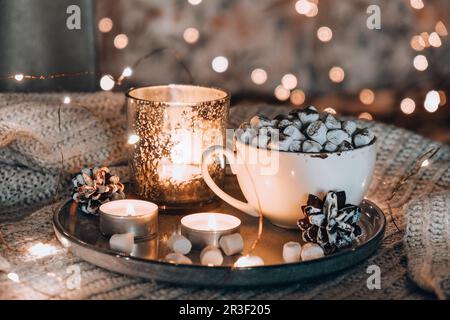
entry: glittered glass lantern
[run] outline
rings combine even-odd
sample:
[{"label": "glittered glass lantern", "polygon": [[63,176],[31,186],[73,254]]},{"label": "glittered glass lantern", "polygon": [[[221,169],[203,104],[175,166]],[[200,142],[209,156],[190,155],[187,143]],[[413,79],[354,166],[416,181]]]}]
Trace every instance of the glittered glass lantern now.
[{"label": "glittered glass lantern", "polygon": [[[140,197],[157,203],[163,208],[170,209],[183,208],[187,209],[196,208],[213,201],[215,197],[202,178],[201,170],[202,152],[212,145],[225,145],[225,136],[230,102],[228,93],[219,89],[186,85],[168,85],[132,89],[127,93],[128,135],[130,154],[129,162],[136,190]],[[223,158],[217,156],[208,167],[211,176],[219,185],[223,185],[225,174],[225,163]]]}]

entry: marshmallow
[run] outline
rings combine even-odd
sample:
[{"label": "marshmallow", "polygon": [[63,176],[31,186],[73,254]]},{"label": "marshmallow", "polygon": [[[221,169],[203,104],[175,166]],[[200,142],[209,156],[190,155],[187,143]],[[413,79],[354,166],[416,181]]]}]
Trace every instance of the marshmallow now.
[{"label": "marshmallow", "polygon": [[365,146],[371,143],[374,138],[374,136],[372,132],[366,128],[364,129],[363,129],[356,131],[353,140],[353,142],[356,148],[357,147]]},{"label": "marshmallow", "polygon": [[9,272],[11,270],[11,266],[9,262],[1,255],[0,256],[0,272]]},{"label": "marshmallow", "polygon": [[202,265],[206,265],[210,266],[210,265],[214,266],[218,266],[222,265],[223,261],[223,257],[221,251],[217,247],[213,246],[207,246],[201,251],[200,256],[200,260]]},{"label": "marshmallow", "polygon": [[298,113],[298,116],[301,122],[306,125],[307,124],[311,123],[318,120],[320,116],[315,107],[311,106],[307,108],[302,110]]},{"label": "marshmallow", "polygon": [[274,150],[283,151],[288,151],[289,149],[289,147],[294,140],[291,137],[281,136],[277,139],[271,139],[271,140],[268,145],[270,149]]},{"label": "marshmallow", "polygon": [[257,256],[242,256],[236,261],[234,266],[237,267],[247,267],[262,266],[265,264],[263,259],[261,257]]},{"label": "marshmallow", "polygon": [[300,140],[295,140],[290,144],[289,149],[289,151],[292,152],[301,152],[302,150],[302,141]]},{"label": "marshmallow", "polygon": [[109,241],[110,247],[113,251],[114,250],[129,254],[133,251],[134,243],[134,234],[132,233],[127,233],[123,234],[115,234],[111,236]]},{"label": "marshmallow", "polygon": [[305,140],[302,144],[302,151],[306,153],[311,153],[320,152],[322,148],[322,146],[318,143],[314,141],[310,140]]},{"label": "marshmallow", "polygon": [[164,260],[171,263],[180,264],[192,264],[192,260],[180,253],[171,253],[167,254]]},{"label": "marshmallow", "polygon": [[334,129],[341,129],[341,125],[340,121],[337,120],[333,115],[329,114],[327,114],[324,119],[324,121],[323,121],[325,125],[329,130]]},{"label": "marshmallow", "polygon": [[291,263],[300,261],[301,250],[301,246],[300,243],[296,242],[288,242],[284,244],[283,249],[283,260],[287,263]]},{"label": "marshmallow", "polygon": [[252,117],[250,121],[250,126],[254,129],[258,129],[264,126],[271,126],[271,120],[266,117],[262,115],[256,115]]},{"label": "marshmallow", "polygon": [[355,122],[351,121],[343,121],[341,127],[342,125],[342,129],[346,131],[351,137],[357,128],[357,126]]},{"label": "marshmallow", "polygon": [[333,143],[329,141],[327,141],[324,146],[324,150],[328,152],[335,152],[338,148],[338,146]]},{"label": "marshmallow", "polygon": [[293,122],[287,119],[284,119],[280,121],[277,126],[280,130],[282,130],[287,127],[293,124]]},{"label": "marshmallow", "polygon": [[351,142],[351,138],[349,134],[343,130],[337,129],[333,130],[331,130],[327,132],[326,137],[327,140],[332,143],[336,145],[336,146],[340,145],[343,141]]},{"label": "marshmallow", "polygon": [[322,145],[326,142],[327,138],[327,129],[325,125],[320,121],[315,121],[311,123],[307,126],[306,133],[307,134],[309,138],[317,142]]},{"label": "marshmallow", "polygon": [[324,256],[324,252],[322,248],[317,244],[309,242],[302,246],[301,257],[302,261],[312,260],[320,258]]},{"label": "marshmallow", "polygon": [[234,233],[236,234],[225,235],[220,238],[219,243],[220,247],[227,256],[230,256],[242,252],[244,248],[244,242],[242,236],[238,233]]},{"label": "marshmallow", "polygon": [[344,141],[338,146],[338,150],[336,151],[342,152],[340,151],[344,151],[353,150],[354,149],[353,145],[349,142],[348,141]]},{"label": "marshmallow", "polygon": [[173,234],[169,239],[167,243],[167,245],[172,251],[176,253],[180,253],[184,255],[188,254],[191,250],[192,249],[192,245],[190,241],[185,237],[183,235],[177,234]]},{"label": "marshmallow", "polygon": [[283,134],[290,137],[294,140],[305,140],[306,138],[301,132],[295,125],[290,125],[283,130]]}]

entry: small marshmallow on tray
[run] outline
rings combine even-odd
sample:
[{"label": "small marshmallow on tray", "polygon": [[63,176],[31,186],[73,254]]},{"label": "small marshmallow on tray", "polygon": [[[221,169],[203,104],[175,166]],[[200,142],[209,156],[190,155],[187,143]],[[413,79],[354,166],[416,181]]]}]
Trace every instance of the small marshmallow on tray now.
[{"label": "small marshmallow on tray", "polygon": [[200,256],[200,260],[202,265],[213,266],[218,266],[222,265],[223,261],[223,257],[222,253],[220,249],[214,246],[207,246],[201,251]]},{"label": "small marshmallow on tray", "polygon": [[240,233],[233,233],[235,234],[225,235],[220,238],[219,243],[220,247],[225,254],[225,255],[229,256],[240,253],[243,251],[244,247],[244,242],[242,237]]},{"label": "small marshmallow on tray", "polygon": [[173,234],[169,239],[167,243],[167,245],[172,251],[176,253],[180,253],[184,255],[188,254],[191,251],[192,245],[190,241],[187,238],[180,234]]},{"label": "small marshmallow on tray", "polygon": [[129,254],[133,251],[134,243],[134,234],[132,233],[127,233],[123,234],[115,234],[111,236],[109,242],[111,250],[115,250],[124,253]]},{"label": "small marshmallow on tray", "polygon": [[171,263],[180,264],[192,264],[192,260],[180,253],[172,252],[174,253],[171,253],[167,254],[164,260]]},{"label": "small marshmallow on tray", "polygon": [[319,113],[315,107],[311,106],[304,109],[294,109],[286,115],[281,114],[272,119],[266,117],[261,115],[256,115],[251,118],[250,123],[243,123],[238,129],[237,138],[242,142],[263,149],[291,152],[315,153],[326,152],[341,152],[363,147],[372,143],[375,137],[373,133],[367,128],[358,128],[357,123],[353,121],[341,121],[331,114],[327,113]]}]

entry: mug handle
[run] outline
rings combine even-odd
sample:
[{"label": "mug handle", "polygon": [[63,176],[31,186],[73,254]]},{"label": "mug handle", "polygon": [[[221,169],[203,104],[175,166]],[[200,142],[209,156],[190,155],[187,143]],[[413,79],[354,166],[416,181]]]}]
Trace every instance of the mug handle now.
[{"label": "mug handle", "polygon": [[[231,169],[237,162],[237,156],[229,150],[224,148],[220,145],[216,145],[208,148],[209,149],[205,150],[202,156],[202,172],[203,178],[206,183],[216,195],[229,204],[237,209],[250,215],[255,217],[259,217],[259,212],[252,206],[248,203],[236,199],[220,189],[211,177],[208,171],[208,165],[211,161],[212,156],[216,154],[226,157],[230,163]],[[232,170],[234,174],[234,170],[232,169]]]}]

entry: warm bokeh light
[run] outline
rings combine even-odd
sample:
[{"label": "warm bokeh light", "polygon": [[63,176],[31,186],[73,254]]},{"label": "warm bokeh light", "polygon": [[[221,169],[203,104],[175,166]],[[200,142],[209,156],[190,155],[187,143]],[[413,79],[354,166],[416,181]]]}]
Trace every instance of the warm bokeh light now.
[{"label": "warm bokeh light", "polygon": [[422,0],[410,0],[410,4],[412,8],[419,10],[424,8],[424,4]]},{"label": "warm bokeh light", "polygon": [[419,71],[423,71],[427,69],[428,67],[428,62],[427,58],[423,55],[418,55],[414,57],[413,63],[414,67]]},{"label": "warm bokeh light", "polygon": [[444,37],[448,35],[448,32],[446,27],[442,21],[438,21],[435,26],[435,30],[438,35]]},{"label": "warm bokeh light", "polygon": [[103,33],[106,33],[111,31],[113,27],[113,22],[110,18],[106,17],[105,17],[101,19],[100,18],[98,25],[99,31]]},{"label": "warm bokeh light", "polygon": [[323,111],[330,114],[336,115],[337,113],[335,109],[330,107],[328,107],[323,110]]},{"label": "warm bokeh light", "polygon": [[363,119],[371,121],[372,119],[373,121],[373,117],[370,113],[366,112],[362,112],[358,117],[360,118],[358,119]]},{"label": "warm bokeh light", "polygon": [[420,35],[420,36],[422,39],[424,43],[425,47],[429,47],[430,45],[429,40],[429,36],[428,32],[422,32]]},{"label": "warm bokeh light", "polygon": [[63,103],[66,104],[70,104],[71,102],[71,98],[69,96],[65,96],[63,100]]},{"label": "warm bokeh light", "polygon": [[128,44],[128,39],[127,35],[123,34],[118,34],[114,39],[114,44],[115,48],[120,49],[124,49]]},{"label": "warm bokeh light", "polygon": [[19,276],[16,273],[12,272],[7,274],[8,279],[9,279],[14,282],[17,283],[21,282],[20,281],[20,280]]},{"label": "warm bokeh light", "polygon": [[218,73],[222,73],[226,71],[228,68],[229,63],[227,58],[223,56],[216,56],[212,61],[211,65],[214,71]]},{"label": "warm bokeh light", "polygon": [[32,255],[38,257],[36,258],[41,258],[46,256],[55,254],[57,251],[55,247],[51,245],[42,243],[43,242],[40,242],[28,248],[28,252]]},{"label": "warm bokeh light", "polygon": [[305,94],[302,90],[298,89],[296,89],[292,91],[290,95],[290,100],[293,105],[300,105],[304,103],[305,101]]},{"label": "warm bokeh light", "polygon": [[424,106],[425,110],[431,113],[437,111],[440,103],[440,97],[438,92],[434,90],[432,90],[428,92],[425,99]]},{"label": "warm bokeh light", "polygon": [[264,84],[267,80],[267,73],[264,69],[258,68],[256,69],[254,69],[251,74],[251,79],[255,84],[260,85]]},{"label": "warm bokeh light", "polygon": [[198,5],[203,1],[201,0],[188,0],[188,1],[190,4],[196,6],[194,5]]},{"label": "warm bokeh light", "polygon": [[440,99],[440,104],[438,105],[443,106],[447,103],[447,100],[445,92],[441,90],[438,91]]},{"label": "warm bokeh light", "polygon": [[417,35],[416,35],[412,37],[410,44],[412,48],[416,51],[420,51],[424,50],[425,46],[425,43],[422,37]]},{"label": "warm bokeh light", "polygon": [[310,2],[310,9],[306,14],[307,17],[313,17],[317,16],[318,12],[318,8],[317,4]]},{"label": "warm bokeh light", "polygon": [[107,74],[107,75],[102,76],[100,80],[100,85],[101,89],[105,91],[109,91],[113,89],[115,84],[115,82],[112,76]]},{"label": "warm bokeh light", "polygon": [[14,78],[15,80],[20,82],[21,81],[24,79],[24,75],[22,74],[17,74],[13,76],[15,77]]},{"label": "warm bokeh light", "polygon": [[332,81],[336,83],[339,83],[343,81],[345,77],[345,73],[343,69],[340,67],[335,66],[331,68],[329,72],[329,77],[331,80]]},{"label": "warm bokeh light", "polygon": [[132,145],[133,144],[137,143],[139,140],[139,136],[135,134],[131,134],[128,138],[127,143]]},{"label": "warm bokeh light", "polygon": [[291,90],[294,89],[297,85],[298,81],[296,76],[292,74],[286,74],[282,77],[281,82],[281,84],[287,89]]},{"label": "warm bokeh light", "polygon": [[319,40],[323,42],[327,42],[331,40],[333,35],[332,31],[329,27],[323,26],[317,30],[317,36]]},{"label": "warm bokeh light", "polygon": [[413,100],[410,98],[406,98],[402,100],[400,104],[400,108],[402,112],[408,115],[413,113],[415,110],[416,106],[414,100]]},{"label": "warm bokeh light", "polygon": [[197,29],[193,27],[189,27],[184,31],[183,36],[184,39],[187,43],[192,44],[196,43],[199,39],[200,34],[198,30],[199,29]]},{"label": "warm bokeh light", "polygon": [[431,46],[436,47],[440,47],[442,44],[442,42],[439,36],[436,32],[432,32],[429,36],[428,40]]},{"label": "warm bokeh light", "polygon": [[274,93],[276,98],[281,101],[286,101],[290,96],[290,90],[281,85],[279,85],[275,88]]},{"label": "warm bokeh light", "polygon": [[372,90],[368,89],[364,89],[360,91],[359,96],[360,101],[364,104],[369,105],[373,103],[375,99],[375,94]]},{"label": "warm bokeh light", "polygon": [[298,0],[295,4],[295,8],[298,13],[304,15],[308,14],[312,8],[312,6],[310,2],[306,0]]}]

